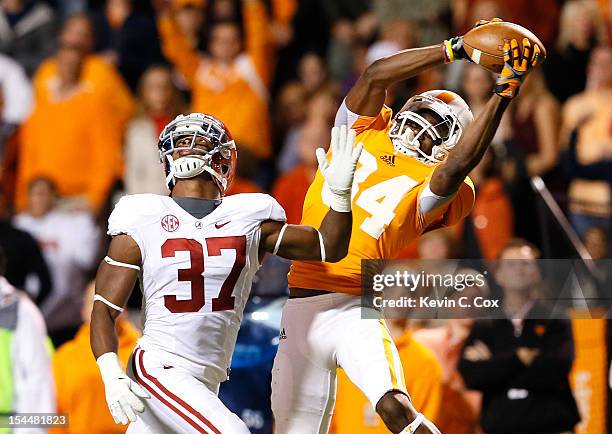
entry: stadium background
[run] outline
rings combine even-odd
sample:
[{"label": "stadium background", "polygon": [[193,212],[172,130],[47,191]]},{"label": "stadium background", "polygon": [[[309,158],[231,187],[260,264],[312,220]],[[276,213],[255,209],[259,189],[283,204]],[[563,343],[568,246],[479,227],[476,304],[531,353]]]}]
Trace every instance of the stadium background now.
[{"label": "stadium background", "polygon": [[[373,60],[401,49],[440,43],[445,38],[467,31],[477,19],[498,17],[524,25],[538,35],[548,49],[548,58],[542,68],[531,75],[506,115],[488,154],[472,175],[477,188],[475,209],[460,227],[432,233],[403,253],[405,258],[496,258],[504,243],[516,236],[537,244],[545,258],[570,258],[578,255],[566,232],[530,184],[531,178],[541,176],[593,259],[608,259],[612,170],[612,52],[610,46],[612,5],[606,0],[175,0],[47,0],[1,0],[0,5],[0,221],[0,243],[8,257],[7,280],[28,293],[40,308],[55,349],[52,359],[58,410],[74,413],[72,432],[113,432],[106,413],[102,388],[81,318],[86,318],[92,290],[86,289],[106,248],[105,222],[117,198],[126,193],[154,192],[166,194],[163,171],[157,160],[156,138],[164,124],[180,112],[201,111],[217,116],[229,126],[240,149],[238,175],[230,193],[268,191],[285,207],[290,224],[299,222],[303,198],[316,169],[315,147],[326,144],[337,106],[358,76]],[[278,341],[278,321],[286,289],[287,262],[270,256],[258,274],[234,358],[232,380],[221,389],[222,399],[258,433],[272,432],[269,405],[269,371]],[[579,433],[604,433],[608,423],[608,325],[605,320],[573,320],[576,353],[571,379],[582,416]],[[386,104],[397,110],[407,98],[425,89],[444,88],[459,91],[477,115],[490,93],[493,77],[477,66],[460,62],[433,70],[393,87]],[[139,295],[137,290],[130,301],[130,321],[139,327]],[[123,353],[128,354],[137,331],[125,322]],[[90,421],[80,429],[80,419]]]}]

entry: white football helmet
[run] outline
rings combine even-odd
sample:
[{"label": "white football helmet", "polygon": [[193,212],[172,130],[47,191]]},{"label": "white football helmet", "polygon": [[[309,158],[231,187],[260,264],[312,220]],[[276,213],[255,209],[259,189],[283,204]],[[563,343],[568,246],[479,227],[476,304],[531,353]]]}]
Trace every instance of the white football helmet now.
[{"label": "white football helmet", "polygon": [[[176,179],[186,179],[195,177],[205,172],[209,173],[221,192],[225,193],[233,178],[236,166],[237,155],[235,142],[226,126],[218,119],[212,116],[200,113],[193,113],[186,115],[179,115],[163,129],[159,137],[158,145],[160,160],[164,165],[166,176],[166,183],[171,191],[174,186]],[[209,145],[208,151],[196,147],[196,140],[199,136]],[[172,155],[178,150],[185,154],[174,160]],[[189,144],[177,146],[178,142],[185,139],[189,139]]]},{"label": "white football helmet", "polygon": [[[456,145],[463,132],[473,120],[473,115],[467,103],[456,93],[445,90],[432,90],[414,96],[408,100],[404,107],[395,117],[389,130],[389,136],[397,152],[417,158],[429,164],[439,163],[447,157],[449,150]],[[419,141],[423,134],[428,134],[435,144],[430,155],[426,154],[422,149]],[[437,123],[433,124],[421,115],[426,112],[439,119]],[[412,127],[416,126],[420,127],[419,131],[415,132]]]}]

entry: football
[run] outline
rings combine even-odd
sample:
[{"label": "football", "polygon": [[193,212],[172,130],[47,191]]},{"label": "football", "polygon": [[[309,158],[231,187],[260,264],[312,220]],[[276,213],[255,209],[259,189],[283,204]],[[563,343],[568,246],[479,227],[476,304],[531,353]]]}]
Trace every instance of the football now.
[{"label": "football", "polygon": [[537,36],[527,29],[519,25],[508,22],[492,22],[474,28],[464,35],[464,49],[469,57],[476,63],[493,72],[500,73],[504,65],[503,52],[504,40],[516,39],[522,52],[522,40],[527,37],[533,47],[536,43],[541,51],[541,58],[540,62],[544,60],[546,56],[546,52],[545,48]]}]

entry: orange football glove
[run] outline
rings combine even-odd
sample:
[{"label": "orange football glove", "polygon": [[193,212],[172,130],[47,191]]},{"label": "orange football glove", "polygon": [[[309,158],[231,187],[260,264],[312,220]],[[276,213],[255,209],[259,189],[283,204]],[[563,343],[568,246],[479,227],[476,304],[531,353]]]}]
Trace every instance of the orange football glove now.
[{"label": "orange football glove", "polygon": [[525,77],[539,62],[541,52],[537,44],[532,49],[529,39],[523,38],[523,51],[521,56],[517,39],[512,39],[509,43],[506,39],[503,46],[504,56],[504,66],[496,81],[494,92],[503,97],[511,99],[517,95],[521,84]]},{"label": "orange football glove", "polygon": [[[457,36],[450,39],[444,41],[442,45],[444,57],[444,63],[449,63],[460,59],[464,59],[472,62],[471,58],[468,56],[463,47],[463,36]],[[478,27],[482,25],[494,22],[502,22],[503,20],[499,18],[494,18],[490,20],[481,20],[477,21],[474,27]]]}]

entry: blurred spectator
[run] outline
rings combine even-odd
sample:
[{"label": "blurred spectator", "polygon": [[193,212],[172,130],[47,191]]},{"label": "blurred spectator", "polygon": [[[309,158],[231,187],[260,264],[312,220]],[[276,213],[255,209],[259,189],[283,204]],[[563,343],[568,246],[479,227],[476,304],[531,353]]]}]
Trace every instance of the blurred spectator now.
[{"label": "blurred spectator", "polygon": [[121,131],[118,120],[108,109],[102,95],[93,91],[89,85],[81,81],[84,58],[83,51],[77,48],[62,47],[57,54],[58,80],[49,101],[38,101],[32,114],[20,130],[16,203],[19,211],[26,207],[28,185],[35,178],[46,177],[54,182],[61,197],[72,199],[73,207],[97,210],[106,199],[114,182],[122,176]]},{"label": "blurred spectator", "polygon": [[[191,49],[199,49],[204,36],[203,33],[206,16],[204,8],[208,2],[204,0],[172,0],[175,9],[174,16],[177,26],[183,34]],[[223,21],[230,20],[235,20],[233,9],[233,4],[226,8],[228,1],[220,2],[214,1],[210,3],[213,15],[210,19],[211,23],[217,19]]]},{"label": "blurred spectator", "polygon": [[418,245],[417,249],[419,258],[427,260],[437,260],[452,259],[457,257],[456,246],[456,241],[452,231],[452,229],[444,228],[424,233],[421,237],[418,238]]},{"label": "blurred spectator", "polygon": [[514,229],[513,209],[509,197],[505,192],[503,183],[496,171],[493,149],[489,149],[479,163],[472,171],[470,175],[475,187],[476,195],[473,210],[463,222],[464,257],[473,258],[496,259],[504,246],[512,238]]},{"label": "blurred spectator", "polygon": [[322,58],[317,54],[312,52],[306,54],[302,57],[298,66],[298,77],[300,82],[303,86],[308,96],[314,95],[318,90],[322,89],[327,82],[328,76],[327,67]]},{"label": "blurred spectator", "polygon": [[497,0],[453,0],[453,22],[458,34],[464,34],[472,28],[479,19],[489,19],[497,17],[511,22],[507,9],[509,3]]},{"label": "blurred spectator", "polygon": [[[329,142],[329,131],[333,125],[337,109],[339,105],[339,100],[338,93],[334,87],[330,86],[324,88],[312,95],[307,104],[307,112],[305,122],[300,126],[293,129],[287,137],[283,147],[277,160],[277,166],[280,172],[286,172],[294,168],[300,164],[302,151],[300,150],[301,144],[304,140],[312,140],[311,146],[316,144],[321,147],[325,147]],[[310,137],[302,139],[303,134],[307,129],[307,125],[310,130]],[[323,129],[327,130],[324,137]],[[324,141],[320,141],[323,137]]]},{"label": "blurred spectator", "polygon": [[176,19],[177,12],[186,7],[192,8],[201,6],[176,0],[174,11],[164,11],[160,16],[158,24],[162,42],[163,53],[175,66],[188,82],[193,93],[192,107],[193,111],[203,112],[221,118],[232,133],[233,137],[244,152],[248,150],[258,158],[268,158],[271,152],[270,121],[267,107],[268,101],[268,88],[272,75],[271,47],[267,23],[267,14],[264,6],[260,0],[243,0],[243,10],[245,33],[242,38],[239,23],[228,21],[214,23],[210,29],[211,34],[206,55],[200,54]]},{"label": "blurred spectator", "polygon": [[299,133],[299,128],[305,119],[307,110],[306,97],[306,92],[304,86],[298,82],[287,82],[280,91],[273,107],[273,123],[274,149],[281,149],[288,142],[295,141]]},{"label": "blurred spectator", "polygon": [[[408,327],[407,319],[386,319],[388,330],[383,330],[383,339],[393,339],[397,348],[402,369],[398,374],[402,376],[414,406],[430,420],[436,423],[441,405],[442,379],[442,370],[440,365],[432,351],[414,339],[412,331]],[[385,433],[389,432],[380,418],[365,396],[348,378],[341,368],[337,372],[337,395],[331,424],[330,433],[334,434],[375,433]]]},{"label": "blurred spectator", "polygon": [[[475,117],[481,113],[489,99],[495,83],[495,75],[482,67],[473,63],[465,63],[463,66],[462,88],[461,92],[469,106]],[[492,140],[493,147],[503,144],[511,135],[510,117],[505,113],[500,124]]]},{"label": "blurred spectator", "polygon": [[[563,109],[562,140],[567,142],[573,129],[577,131],[577,141],[575,147],[575,159],[577,164],[583,166],[592,166],[596,164],[609,163],[612,158],[612,107],[609,103],[612,99],[612,47],[602,46],[595,49],[590,58],[587,76],[587,90],[569,99]],[[570,182],[568,195],[570,202],[569,206],[571,222],[578,233],[582,236],[590,225],[599,225],[606,229],[610,228],[610,209],[612,197],[610,187],[610,172],[603,171],[602,175],[587,178],[584,174],[570,173],[573,177]]]},{"label": "blurred spectator", "polygon": [[74,336],[81,322],[79,313],[83,302],[83,295],[88,273],[92,272],[98,251],[99,232],[90,214],[82,212],[64,212],[57,207],[57,192],[54,183],[44,178],[38,178],[29,183],[28,206],[26,211],[15,216],[14,221],[15,226],[27,232],[35,238],[43,251],[44,257],[48,265],[53,283],[53,289],[50,295],[41,306],[49,334],[56,347]]},{"label": "blurred spectator", "polygon": [[327,0],[322,2],[323,8],[332,32],[327,52],[327,63],[335,80],[342,81],[347,79],[354,64],[352,53],[352,48],[356,46],[371,43],[376,35],[378,24],[377,16],[371,11],[371,0],[348,1],[344,0]]},{"label": "blurred spectator", "polygon": [[557,147],[559,136],[560,111],[559,104],[548,90],[541,71],[537,70],[526,79],[524,86],[522,86],[520,96],[516,99],[512,116],[512,139],[514,146],[518,147],[524,157],[525,168],[527,177],[541,176],[551,169],[556,163],[558,158],[558,151]]},{"label": "blurred spectator", "polygon": [[0,243],[6,263],[5,271],[3,275],[11,285],[26,291],[39,307],[52,292],[52,284],[49,271],[40,248],[34,238],[27,233],[14,227],[10,221],[10,209],[3,193],[0,189]]},{"label": "blurred spectator", "polygon": [[407,19],[414,23],[417,28],[416,34],[418,38],[416,41],[417,45],[422,46],[431,45],[439,43],[450,36],[451,6],[451,0],[419,0],[408,2],[400,0],[372,0],[374,10],[379,20],[383,25],[398,18]]},{"label": "blurred spectator", "polygon": [[18,156],[18,147],[16,133],[17,125],[11,123],[5,122],[2,116],[2,109],[4,100],[3,95],[3,90],[0,86],[0,190],[6,202],[5,206],[12,208],[14,201],[14,196],[16,176],[16,168]]},{"label": "blurred spectator", "polygon": [[[3,131],[6,125],[10,125],[14,126],[20,124],[30,113],[32,106],[32,90],[31,85],[22,67],[11,58],[0,54],[0,90],[2,103],[0,105],[0,118]],[[2,130],[0,138],[6,135]],[[2,146],[0,143],[0,152],[2,151]]]},{"label": "blurred spectator", "polygon": [[535,176],[545,176],[556,164],[559,157],[559,149],[558,142],[559,138],[560,110],[557,102],[547,89],[541,71],[537,70],[526,79],[521,91],[515,101],[511,111],[512,121],[512,136],[506,147],[501,166],[501,173],[507,185],[514,210],[515,233],[519,236],[527,239],[532,242],[540,242],[540,228],[524,217],[533,213],[533,205],[538,200],[530,184],[530,179]]},{"label": "blurred spectator", "polygon": [[[375,35],[378,25],[377,17],[371,10],[371,0],[324,0],[321,2],[328,25],[331,27],[332,32],[329,51],[338,55],[342,55],[342,51],[351,52],[347,48],[357,41],[368,43],[372,41]],[[333,63],[337,60],[332,57],[328,60]]]},{"label": "blurred spectator", "polygon": [[262,189],[255,183],[246,177],[238,174],[234,179],[227,191],[226,195],[240,194],[245,193],[263,193]]},{"label": "blurred spectator", "polygon": [[129,122],[126,133],[124,150],[126,167],[124,180],[126,193],[130,194],[141,193],[155,193],[164,195],[168,193],[164,171],[159,160],[159,154],[157,145],[159,136],[165,125],[183,111],[184,104],[178,90],[172,81],[171,70],[165,66],[159,65],[150,67],[143,75],[139,87],[139,104],[137,116]]},{"label": "blurred spectator", "polygon": [[94,50],[110,63],[115,65],[132,90],[136,90],[137,84],[142,74],[148,66],[163,61],[155,19],[152,11],[146,9],[137,2],[132,0],[106,0],[104,7],[93,12],[92,17],[95,39]]},{"label": "blurred spectator", "polygon": [[[114,66],[106,61],[101,55],[91,54],[94,41],[91,21],[86,15],[80,14],[71,17],[65,22],[59,37],[60,47],[78,50],[83,53],[82,67],[78,82],[90,92],[98,95],[100,100],[112,115],[116,117],[122,127],[132,115],[134,108],[134,102],[130,92],[122,78]],[[61,79],[59,76],[58,55],[48,59],[40,66],[33,79],[36,100],[39,104],[48,101],[56,102],[59,83]]]},{"label": "blurred spectator", "polygon": [[[470,332],[474,319],[487,316],[482,308],[474,307],[474,301],[479,297],[490,298],[490,289],[488,284],[481,285],[475,284],[467,286],[461,291],[455,291],[450,297],[456,299],[463,298],[463,302],[470,306],[458,307],[447,310],[447,314],[440,314],[450,318],[445,320],[430,320],[425,328],[420,328],[414,332],[414,338],[434,352],[442,367],[442,403],[436,425],[445,434],[480,434],[479,417],[482,397],[480,392],[468,390],[465,385],[458,371],[458,362],[464,343]],[[477,276],[482,274],[471,268],[459,268],[454,272],[458,275],[470,275],[475,277],[474,282],[476,282]]]},{"label": "blurred spectator", "polygon": [[597,261],[599,260],[608,258],[608,236],[605,230],[599,226],[591,226],[586,231],[583,238],[583,242],[592,259]]},{"label": "blurred spectator", "polygon": [[300,164],[280,176],[277,180],[272,190],[272,195],[280,204],[285,209],[288,224],[299,224],[301,220],[303,206],[305,197],[311,183],[315,176],[318,166],[318,164],[315,153],[316,148],[321,147],[326,149],[329,141],[329,129],[326,123],[313,121],[308,123],[303,127],[300,135],[299,148],[299,158]]},{"label": "blurred spectator", "polygon": [[[48,344],[44,321],[39,311],[26,295],[15,289],[3,276],[6,264],[4,254],[0,251],[0,392],[0,415],[4,416],[12,414],[29,413],[55,413],[55,397],[50,356],[51,349]],[[34,427],[25,430],[32,434],[45,434],[48,429]]]},{"label": "blurred spectator", "polygon": [[516,432],[546,434],[572,432],[579,419],[577,407],[570,388],[568,377],[573,361],[573,341],[571,325],[569,319],[556,319],[564,316],[537,300],[542,281],[537,262],[540,253],[534,246],[523,240],[511,240],[501,253],[495,276],[496,282],[503,290],[503,310],[507,319],[488,319],[476,321],[465,343],[459,364],[459,368],[467,387],[483,392],[481,424],[487,434]]},{"label": "blurred spectator", "polygon": [[521,25],[529,29],[540,38],[545,47],[552,47],[557,33],[559,18],[559,2],[555,0],[540,0],[536,1],[528,0],[453,0],[453,20],[460,33],[465,33],[480,19],[489,19],[496,17]]},{"label": "blurred spectator", "polygon": [[39,0],[3,0],[0,4],[0,52],[7,54],[17,61],[26,71],[30,77],[43,59],[50,55],[55,45],[56,22],[53,10],[47,3]]},{"label": "blurred spectator", "polygon": [[[463,317],[445,320],[434,320],[429,324],[429,328],[422,328],[414,332],[414,339],[433,351],[442,367],[442,391],[440,411],[435,425],[445,434],[480,434],[479,417],[482,398],[481,393],[476,391],[467,390],[457,368],[461,350],[473,324],[473,318]],[[479,291],[480,295],[484,295]]]},{"label": "blurred spectator", "polygon": [[[586,73],[588,61],[592,50],[597,44],[603,40],[603,21],[596,2],[592,0],[573,0],[565,3],[561,15],[559,34],[556,45],[554,47],[549,47],[547,60],[543,65],[546,78],[551,90],[562,103],[573,95],[584,90],[586,83]],[[562,75],[558,71],[563,71]]]},{"label": "blurred spectator", "polygon": [[7,199],[9,205],[13,205],[16,173],[16,164],[18,157],[16,130],[18,126],[30,113],[32,104],[32,92],[30,83],[21,66],[9,57],[0,54],[0,173],[1,187]]},{"label": "blurred spectator", "polygon": [[[100,376],[96,361],[91,352],[90,345],[90,319],[93,306],[94,286],[92,282],[85,291],[85,297],[81,298],[82,304],[78,315],[83,324],[74,338],[60,347],[55,354],[53,360],[54,377],[57,391],[57,412],[69,414],[70,422],[66,428],[53,428],[48,434],[79,434],[83,433],[94,434],[105,434],[124,433],[128,427],[114,423],[112,416],[107,410],[104,386]],[[116,326],[118,341],[118,357],[125,367],[141,333],[122,315],[117,319]]]}]

